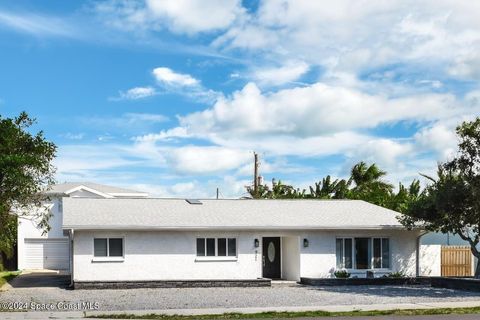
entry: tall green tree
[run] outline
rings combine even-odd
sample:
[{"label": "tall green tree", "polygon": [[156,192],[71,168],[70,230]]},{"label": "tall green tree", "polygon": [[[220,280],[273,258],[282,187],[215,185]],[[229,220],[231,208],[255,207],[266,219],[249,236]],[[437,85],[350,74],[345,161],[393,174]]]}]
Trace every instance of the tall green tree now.
[{"label": "tall green tree", "polygon": [[418,200],[421,190],[420,181],[416,179],[407,187],[401,183],[399,183],[398,191],[390,193],[386,207],[395,211],[403,213],[407,212],[412,205]]},{"label": "tall green tree", "polygon": [[387,173],[381,169],[374,163],[369,166],[363,161],[354,166],[351,171],[351,180],[354,184],[354,186],[351,190],[349,198],[364,200],[381,206],[388,207],[389,199],[390,196],[393,191],[393,186],[383,180]]},{"label": "tall green tree", "polygon": [[257,194],[254,193],[252,186],[247,187],[247,190],[253,198],[268,199],[296,199],[300,198],[317,199],[351,199],[362,200],[388,208],[402,213],[407,211],[413,202],[417,201],[421,189],[419,180],[414,180],[408,187],[400,183],[396,191],[391,184],[384,180],[387,173],[379,168],[375,163],[369,165],[362,161],[352,167],[349,179],[332,179],[330,175],[315,183],[309,187],[309,192],[302,190],[291,185],[285,184],[280,181],[276,182],[273,180],[271,189],[268,185],[259,185]]},{"label": "tall green tree", "polygon": [[393,200],[395,200],[395,206],[400,199],[391,199],[396,196],[393,191],[393,186],[383,180],[386,172],[382,170],[375,164],[368,165],[362,161],[355,165],[352,169],[349,179],[337,179],[333,180],[329,175],[309,187],[309,193],[305,190],[277,181],[273,180],[271,190],[268,185],[259,185],[257,194],[253,193],[253,186],[246,187],[252,198],[283,199],[306,198],[323,199],[353,199],[364,200],[379,205],[387,207],[392,206]]},{"label": "tall green tree", "polygon": [[[450,232],[456,234],[469,243],[472,254],[480,260],[480,253],[477,248],[480,241],[480,117],[474,121],[466,122],[457,127],[456,132],[459,139],[459,152],[452,160],[439,165],[438,169],[437,178],[429,178],[431,182],[418,197],[417,201],[414,201],[400,221],[409,228],[421,227],[431,231]],[[475,278],[480,278],[480,262],[475,273]]]},{"label": "tall green tree", "polygon": [[321,180],[323,181],[316,182],[313,186],[309,186],[310,194],[306,196],[310,198],[325,199],[343,199],[348,197],[350,182],[343,179],[336,179],[332,181],[332,177],[329,175]]},{"label": "tall green tree", "polygon": [[287,199],[304,198],[306,197],[305,190],[296,189],[291,185],[285,184],[280,181],[276,182],[274,178],[272,181],[272,186],[271,190],[268,185],[264,184],[259,185],[257,193],[256,195],[254,191],[253,186],[248,186],[247,191],[253,198],[260,199]]},{"label": "tall green tree", "polygon": [[16,239],[17,219],[27,218],[32,220],[45,231],[49,230],[48,220],[50,216],[49,210],[41,210],[42,204],[46,199],[45,192],[54,181],[55,168],[52,164],[56,151],[56,147],[53,143],[46,140],[42,131],[35,133],[30,132],[35,121],[23,111],[17,118],[5,118],[0,115],[0,251],[11,256]]}]

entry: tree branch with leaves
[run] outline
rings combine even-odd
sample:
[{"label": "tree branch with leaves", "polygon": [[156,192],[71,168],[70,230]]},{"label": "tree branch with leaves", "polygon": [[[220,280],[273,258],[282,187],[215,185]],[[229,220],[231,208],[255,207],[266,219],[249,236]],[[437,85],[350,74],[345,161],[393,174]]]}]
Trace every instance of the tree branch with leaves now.
[{"label": "tree branch with leaves", "polygon": [[[409,228],[422,227],[430,231],[450,232],[459,235],[464,241],[468,242],[472,253],[476,258],[480,259],[480,253],[477,246],[480,242],[480,124],[480,117],[474,121],[465,122],[458,126],[456,132],[459,139],[459,151],[453,159],[438,166],[437,178],[427,177],[431,182],[421,193],[416,201],[412,203],[405,215],[401,217],[401,222]],[[480,278],[480,264],[478,264],[475,273],[475,278]]]},{"label": "tree branch with leaves", "polygon": [[46,140],[42,131],[35,133],[30,132],[36,120],[30,117],[23,111],[17,118],[5,118],[0,115],[0,251],[10,256],[16,241],[17,218],[28,218],[34,220],[45,232],[49,230],[48,222],[50,215],[50,210],[42,210],[43,205],[47,198],[45,193],[54,181],[55,168],[52,163],[56,153],[56,147],[53,143]]}]

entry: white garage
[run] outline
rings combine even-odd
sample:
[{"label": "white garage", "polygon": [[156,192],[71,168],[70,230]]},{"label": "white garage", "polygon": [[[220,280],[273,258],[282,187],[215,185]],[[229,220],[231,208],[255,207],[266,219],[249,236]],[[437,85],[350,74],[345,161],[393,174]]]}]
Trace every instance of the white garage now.
[{"label": "white garage", "polygon": [[25,244],[25,255],[24,259],[25,263],[25,269],[42,269],[65,270],[69,270],[69,246],[68,239],[40,239],[25,239],[24,246]]}]

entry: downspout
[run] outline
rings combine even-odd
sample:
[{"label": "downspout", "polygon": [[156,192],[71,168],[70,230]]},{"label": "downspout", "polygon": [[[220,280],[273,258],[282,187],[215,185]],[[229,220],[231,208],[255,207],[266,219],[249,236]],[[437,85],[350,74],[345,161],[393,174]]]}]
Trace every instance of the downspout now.
[{"label": "downspout", "polygon": [[427,231],[424,231],[420,233],[420,234],[416,239],[416,277],[419,277],[420,275],[420,240],[422,236],[428,233]]},{"label": "downspout", "polygon": [[73,243],[74,239],[74,230],[72,229],[71,228],[69,233],[70,235],[69,239],[70,241],[70,270],[71,276],[70,287],[72,287],[73,289],[74,283],[74,247]]}]

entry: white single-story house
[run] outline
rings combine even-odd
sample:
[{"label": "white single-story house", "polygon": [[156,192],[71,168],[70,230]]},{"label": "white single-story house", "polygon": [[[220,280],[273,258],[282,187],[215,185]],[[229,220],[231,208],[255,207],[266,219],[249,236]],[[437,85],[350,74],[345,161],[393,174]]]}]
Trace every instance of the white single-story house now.
[{"label": "white single-story house", "polygon": [[347,269],[353,277],[366,277],[369,270],[377,277],[399,270],[412,277],[419,274],[419,240],[424,231],[419,230],[407,231],[397,220],[398,213],[363,201],[355,200],[199,200],[144,198],[87,198],[65,197],[63,201],[63,229],[71,241],[71,273],[74,284],[91,283],[203,280],[249,280],[261,278],[296,280],[303,278],[318,278],[333,277],[336,269]]},{"label": "white single-story house", "polygon": [[93,183],[85,182],[80,183],[64,183],[54,185],[47,193],[49,200],[44,206],[52,213],[49,223],[51,230],[43,235],[43,230],[39,229],[33,216],[26,216],[19,219],[17,234],[17,264],[19,270],[30,269],[47,269],[64,270],[68,272],[70,269],[70,248],[68,236],[65,236],[62,228],[63,220],[63,199],[67,197],[76,198],[123,198],[127,197],[132,198],[143,198],[148,196],[148,194],[136,191]]}]

